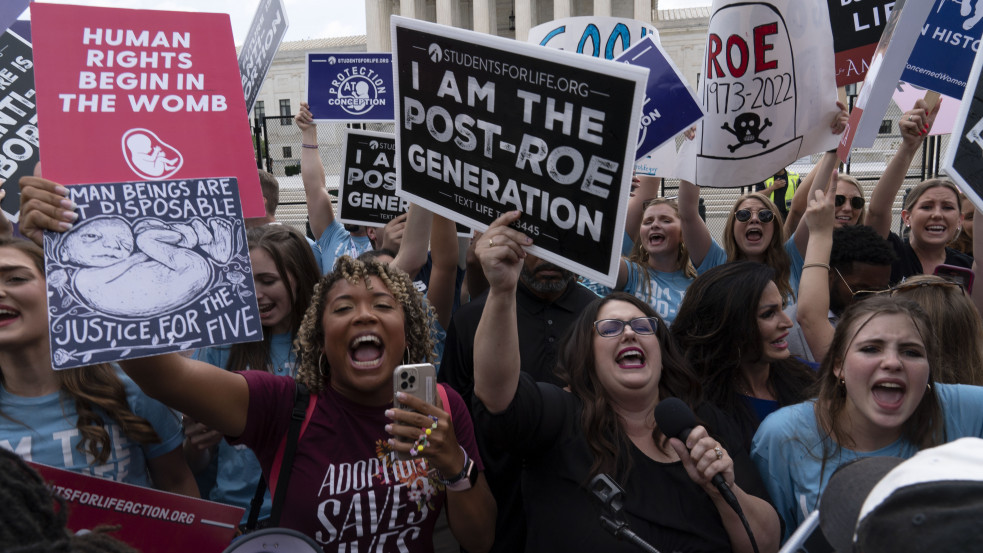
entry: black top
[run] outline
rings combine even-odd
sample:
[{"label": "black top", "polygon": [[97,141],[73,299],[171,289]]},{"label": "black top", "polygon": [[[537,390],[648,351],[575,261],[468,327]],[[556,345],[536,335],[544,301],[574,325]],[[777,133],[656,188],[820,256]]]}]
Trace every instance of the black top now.
[{"label": "black top", "polygon": [[[528,525],[526,552],[596,551],[634,553],[639,550],[627,542],[620,541],[603,529],[599,521],[601,511],[599,503],[585,486],[589,480],[592,455],[581,429],[581,402],[576,396],[552,385],[534,382],[527,375],[521,375],[515,398],[504,412],[492,415],[480,404],[475,405],[476,430],[488,443],[522,456],[524,461],[522,482]],[[631,445],[633,467],[625,484],[624,511],[630,529],[661,552],[730,552],[732,548],[720,516],[707,493],[689,478],[681,462],[665,463],[655,461]],[[767,499],[767,493],[753,464],[739,443],[740,439],[732,421],[711,405],[705,403],[695,410],[711,434],[720,441],[734,460],[735,482],[747,493]]]},{"label": "black top", "polygon": [[[553,374],[557,343],[587,304],[598,298],[594,293],[577,283],[571,283],[566,292],[554,302],[546,302],[534,294],[521,281],[517,288],[517,322],[522,370],[538,381],[561,383]],[[522,550],[525,539],[525,521],[520,486],[521,465],[519,460],[496,448],[489,448],[479,433],[477,440],[484,464],[487,481],[497,503],[496,537],[491,552],[496,553],[510,553]],[[447,383],[459,393],[468,405],[473,405],[474,337],[487,297],[487,292],[460,307],[452,318],[448,332],[438,380]]]},{"label": "black top", "polygon": [[[888,239],[897,255],[897,259],[892,265],[890,281],[894,285],[913,275],[923,274],[923,268],[916,254],[910,244],[908,238],[901,239],[896,233],[890,232]],[[972,269],[973,257],[946,246],[945,251],[946,255],[944,264],[951,265]]]}]

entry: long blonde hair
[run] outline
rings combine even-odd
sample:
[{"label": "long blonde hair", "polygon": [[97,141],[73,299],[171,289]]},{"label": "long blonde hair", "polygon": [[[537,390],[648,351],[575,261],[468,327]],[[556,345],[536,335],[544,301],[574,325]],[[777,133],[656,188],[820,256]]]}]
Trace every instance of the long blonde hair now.
[{"label": "long blonde hair", "polygon": [[725,224],[724,233],[724,247],[728,261],[735,261],[748,259],[746,255],[738,246],[734,232],[736,213],[742,203],[749,199],[753,199],[759,202],[774,214],[774,218],[771,223],[774,230],[773,235],[766,251],[763,263],[773,268],[775,272],[775,282],[783,298],[795,299],[796,291],[792,289],[790,282],[791,274],[791,261],[784,247],[786,239],[784,231],[784,222],[780,212],[772,201],[762,194],[756,192],[743,195],[737,199],[733,206]]}]

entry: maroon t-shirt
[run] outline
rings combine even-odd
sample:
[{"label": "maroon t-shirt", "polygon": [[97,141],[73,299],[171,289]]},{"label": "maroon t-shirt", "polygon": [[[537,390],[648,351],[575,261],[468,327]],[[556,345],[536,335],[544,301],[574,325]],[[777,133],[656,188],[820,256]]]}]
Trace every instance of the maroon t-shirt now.
[{"label": "maroon t-shirt", "polygon": [[[313,538],[327,552],[379,551],[392,552],[431,552],[433,526],[445,499],[444,486],[428,474],[429,468],[425,460],[398,461],[390,449],[385,425],[391,422],[384,414],[390,406],[370,407],[354,403],[328,387],[320,392],[311,420],[299,441],[280,522],[281,527],[297,530]],[[242,372],[249,386],[249,407],[245,431],[234,443],[245,444],[255,451],[267,479],[279,444],[287,434],[294,397],[295,380],[261,371]],[[471,419],[460,395],[447,387],[448,401],[457,439],[479,469],[483,469],[475,442]]]}]

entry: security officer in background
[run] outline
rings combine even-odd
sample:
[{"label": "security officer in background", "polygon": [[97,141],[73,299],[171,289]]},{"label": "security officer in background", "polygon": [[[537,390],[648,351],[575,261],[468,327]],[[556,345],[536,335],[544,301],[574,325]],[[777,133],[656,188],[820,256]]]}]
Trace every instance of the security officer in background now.
[{"label": "security officer in background", "polygon": [[790,172],[783,168],[780,172],[760,183],[755,186],[755,190],[764,194],[776,205],[784,220],[788,218],[788,211],[796,189],[800,181],[800,175],[794,172]]}]

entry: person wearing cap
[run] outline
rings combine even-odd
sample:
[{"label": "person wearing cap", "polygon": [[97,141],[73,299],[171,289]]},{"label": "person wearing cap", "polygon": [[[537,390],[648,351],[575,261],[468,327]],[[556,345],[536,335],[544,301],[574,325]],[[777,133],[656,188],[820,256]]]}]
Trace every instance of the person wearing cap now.
[{"label": "person wearing cap", "polygon": [[939,347],[927,315],[917,304],[901,297],[878,295],[856,303],[845,311],[820,368],[818,399],[781,409],[764,420],[753,439],[752,456],[784,525],[785,540],[818,505],[820,496],[836,468],[852,459],[880,456],[911,457],[921,450],[963,437],[983,437],[983,386],[937,384],[935,377],[940,358]]},{"label": "person wearing cap", "polygon": [[783,220],[788,217],[788,210],[794,196],[795,191],[800,181],[800,174],[788,171],[787,168],[783,168],[775,174],[762,182],[755,185],[755,191],[759,192],[767,197],[775,204],[782,216]]}]

